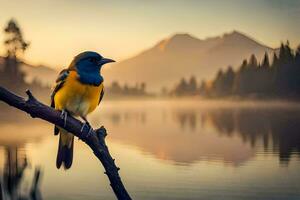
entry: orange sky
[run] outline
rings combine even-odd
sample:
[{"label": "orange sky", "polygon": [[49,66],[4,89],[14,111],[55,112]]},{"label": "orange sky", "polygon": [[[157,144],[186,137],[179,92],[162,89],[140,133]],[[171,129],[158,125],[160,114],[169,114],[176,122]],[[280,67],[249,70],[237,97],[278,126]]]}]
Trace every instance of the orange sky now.
[{"label": "orange sky", "polygon": [[[29,0],[25,1],[17,0],[0,0],[1,7],[0,18],[0,24],[3,28],[6,22],[13,16],[18,21],[23,30],[26,39],[30,41],[31,45],[25,56],[26,60],[34,64],[44,64],[59,68],[66,66],[75,55],[84,50],[96,50],[105,56],[120,60],[127,58],[156,43],[160,40],[177,32],[188,32],[200,38],[219,35],[234,29],[243,32],[272,47],[278,47],[280,42],[289,39],[294,48],[300,43],[300,2],[296,0],[255,0],[251,1],[241,0],[228,0],[223,2],[215,0],[207,1],[180,0],[150,1],[118,1],[94,0],[85,1],[79,0],[52,1],[48,0]],[[3,41],[3,31],[0,35],[0,41]],[[3,45],[0,45],[0,51],[3,55]]]}]

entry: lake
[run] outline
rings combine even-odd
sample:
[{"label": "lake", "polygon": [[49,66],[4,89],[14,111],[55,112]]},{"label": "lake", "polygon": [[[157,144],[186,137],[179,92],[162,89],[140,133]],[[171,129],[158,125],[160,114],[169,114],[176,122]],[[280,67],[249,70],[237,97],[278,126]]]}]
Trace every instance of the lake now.
[{"label": "lake", "polygon": [[[133,199],[146,200],[154,200],[161,199],[174,200],[178,199],[187,200],[197,199],[210,200],[259,200],[300,199],[300,105],[277,102],[232,102],[191,100],[106,100],[89,119],[91,123],[95,127],[105,126],[108,132],[107,143],[112,155],[116,160],[117,165],[121,168],[120,173],[125,185]],[[51,200],[64,199],[82,199],[89,200],[100,199],[107,200],[115,198],[103,169],[101,165],[90,150],[82,141],[76,140],[75,145],[73,166],[70,170],[56,169],[55,164],[58,142],[58,137],[53,136],[53,126],[40,120],[32,119],[13,109],[11,112],[0,113],[0,170],[1,184],[6,197],[26,196],[30,193],[35,172],[39,169],[41,174],[39,189],[43,199]]]}]

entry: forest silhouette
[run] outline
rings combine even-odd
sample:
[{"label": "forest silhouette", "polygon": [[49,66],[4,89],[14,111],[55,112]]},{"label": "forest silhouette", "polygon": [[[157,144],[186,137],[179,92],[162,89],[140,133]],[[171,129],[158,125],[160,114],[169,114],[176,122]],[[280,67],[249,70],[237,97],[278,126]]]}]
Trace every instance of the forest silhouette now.
[{"label": "forest silhouette", "polygon": [[171,92],[172,95],[182,96],[191,95],[202,95],[208,97],[218,97],[235,96],[248,97],[252,96],[256,97],[285,98],[294,98],[300,96],[300,45],[295,52],[290,48],[289,41],[285,44],[282,43],[278,54],[274,53],[272,61],[271,63],[267,52],[260,64],[254,54],[252,54],[249,60],[245,59],[236,71],[230,65],[225,71],[220,69],[212,81],[203,81],[198,88],[197,85],[197,81],[193,75],[188,82],[184,77],[180,81]]}]

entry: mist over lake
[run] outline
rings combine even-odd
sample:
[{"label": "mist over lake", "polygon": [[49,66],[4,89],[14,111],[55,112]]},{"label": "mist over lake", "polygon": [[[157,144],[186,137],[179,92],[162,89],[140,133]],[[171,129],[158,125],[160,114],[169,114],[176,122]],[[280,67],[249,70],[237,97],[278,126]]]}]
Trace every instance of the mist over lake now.
[{"label": "mist over lake", "polygon": [[[282,102],[249,102],[207,101],[191,99],[183,100],[117,100],[105,103],[90,118],[93,126],[100,126],[104,123],[108,131],[107,142],[121,170],[122,177],[134,199],[290,199],[295,199],[299,197],[300,141],[299,129],[300,111],[300,106]],[[13,161],[14,155],[18,155],[19,162],[26,158],[29,164],[23,173],[18,192],[24,193],[28,191],[36,168],[40,168],[42,172],[40,189],[44,199],[114,199],[108,183],[97,160],[90,156],[91,152],[80,140],[75,142],[74,163],[72,169],[68,171],[57,171],[55,164],[58,138],[52,135],[52,125],[20,115],[17,121],[15,117],[7,120],[1,120],[1,135],[0,139],[1,151],[1,174],[7,172],[8,157]],[[11,114],[19,111],[9,112]]]}]

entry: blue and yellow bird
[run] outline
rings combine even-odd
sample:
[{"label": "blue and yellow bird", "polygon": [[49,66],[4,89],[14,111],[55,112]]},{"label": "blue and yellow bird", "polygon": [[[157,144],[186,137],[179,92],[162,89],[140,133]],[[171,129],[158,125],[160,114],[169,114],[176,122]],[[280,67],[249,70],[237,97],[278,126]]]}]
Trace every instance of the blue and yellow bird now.
[{"label": "blue and yellow bird", "polygon": [[[104,64],[115,62],[113,59],[103,58],[99,53],[88,51],[78,54],[73,60],[68,68],[61,71],[56,81],[56,84],[51,96],[51,107],[56,109],[62,111],[61,117],[66,121],[67,114],[77,117],[81,117],[85,122],[82,128],[83,131],[84,126],[90,126],[86,118],[88,114],[95,110],[103,98],[104,93],[103,78],[101,74],[101,69]],[[56,164],[57,168],[60,168],[63,163],[66,170],[71,167],[73,160],[73,150],[74,136],[63,129],[63,127],[54,127],[54,134],[56,135],[60,134],[59,139],[59,143]]]}]

